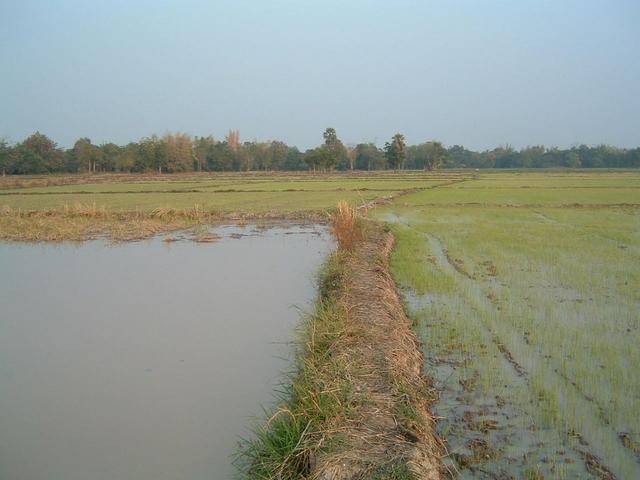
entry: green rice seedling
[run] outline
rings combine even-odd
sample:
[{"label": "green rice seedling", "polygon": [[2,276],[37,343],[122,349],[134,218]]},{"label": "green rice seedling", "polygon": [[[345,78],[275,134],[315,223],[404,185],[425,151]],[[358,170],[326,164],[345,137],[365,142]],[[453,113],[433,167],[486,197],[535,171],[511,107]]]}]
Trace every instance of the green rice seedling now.
[{"label": "green rice seedling", "polygon": [[[529,417],[545,438],[555,437],[557,446],[566,443],[567,432],[577,432],[588,447],[577,442],[572,448],[575,453],[587,448],[620,478],[632,478],[640,473],[633,451],[623,445],[619,432],[640,431],[640,378],[633,373],[639,360],[640,320],[638,313],[640,282],[640,215],[638,210],[640,177],[612,174],[556,175],[495,173],[448,187],[416,193],[374,213],[390,223],[398,242],[392,263],[393,274],[400,287],[416,294],[408,303],[421,333],[428,371],[437,377],[443,371],[443,385],[454,385],[475,369],[480,373],[474,392],[505,398]],[[562,474],[571,478],[571,468],[565,466]],[[525,421],[520,429],[529,429]]]}]

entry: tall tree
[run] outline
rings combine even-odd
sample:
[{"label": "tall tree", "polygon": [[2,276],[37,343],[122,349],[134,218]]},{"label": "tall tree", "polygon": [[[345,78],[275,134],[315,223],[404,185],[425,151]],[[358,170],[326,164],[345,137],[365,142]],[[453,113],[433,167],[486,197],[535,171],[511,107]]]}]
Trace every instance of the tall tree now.
[{"label": "tall tree", "polygon": [[323,165],[320,166],[327,170],[331,170],[343,160],[347,159],[347,154],[344,146],[337,136],[336,130],[334,128],[328,127],[323,134],[324,144],[322,147],[326,153],[322,155],[323,159]]},{"label": "tall tree", "polygon": [[445,163],[448,157],[448,153],[447,149],[443,146],[441,142],[435,141],[426,143],[426,152],[425,163],[424,168],[428,170],[432,171],[437,169]]},{"label": "tall tree", "polygon": [[180,133],[172,134],[168,133],[163,138],[166,160],[166,168],[168,172],[180,172],[191,171],[193,168],[193,163],[192,140],[189,135]]},{"label": "tall tree", "polygon": [[16,160],[18,173],[37,173],[54,172],[62,170],[63,162],[63,152],[57,148],[57,144],[45,135],[38,132],[36,132],[24,140],[17,148],[17,156]]},{"label": "tall tree", "polygon": [[143,138],[138,144],[138,148],[139,154],[137,158],[137,162],[134,168],[137,171],[144,171],[157,170],[159,174],[167,170],[167,161],[165,143],[162,139],[158,138],[155,134],[150,137]]},{"label": "tall tree", "polygon": [[73,154],[75,158],[75,163],[78,169],[90,172],[95,172],[101,156],[101,152],[98,146],[92,144],[90,139],[83,137],[76,141],[73,148]]},{"label": "tall tree", "polygon": [[280,141],[272,141],[269,147],[269,149],[271,160],[271,168],[275,170],[279,170],[283,168],[287,159],[288,151],[288,146],[284,142]]},{"label": "tall tree", "polygon": [[123,147],[119,146],[114,143],[104,143],[99,146],[100,156],[97,168],[101,171],[114,171],[116,168],[116,160],[123,150]]},{"label": "tall tree", "polygon": [[385,153],[389,166],[397,171],[400,167],[401,168],[406,157],[406,146],[404,136],[398,132],[392,138],[391,142],[385,142]]},{"label": "tall tree", "polygon": [[230,129],[226,137],[226,141],[230,150],[235,152],[239,147],[240,143],[239,130],[235,129],[237,130]]},{"label": "tall tree", "polygon": [[297,147],[293,146],[294,147],[288,147],[287,157],[285,162],[284,169],[289,171],[298,170],[304,170],[305,166],[304,159],[304,155]]},{"label": "tall tree", "polygon": [[358,144],[355,148],[355,168],[362,170],[373,170],[384,169],[387,167],[386,158],[383,152],[373,143],[364,143],[362,144]]},{"label": "tall tree", "polygon": [[357,153],[356,146],[352,144],[350,144],[346,146],[346,152],[349,164],[349,168],[350,170],[354,170]]},{"label": "tall tree", "polygon": [[216,142],[212,135],[205,137],[195,137],[194,142],[193,151],[194,149],[194,157],[196,164],[196,169],[199,171],[207,170],[208,160],[213,154]]},{"label": "tall tree", "polygon": [[305,153],[304,157],[304,161],[313,172],[315,172],[320,169],[325,169],[333,160],[332,156],[326,147],[322,146],[317,148],[309,150]]},{"label": "tall tree", "polygon": [[115,159],[114,166],[115,171],[120,172],[129,172],[134,171],[135,165],[140,163],[139,152],[139,147],[137,143],[132,142],[123,147],[121,147],[119,152]]},{"label": "tall tree", "polygon": [[10,169],[10,163],[12,150],[8,143],[5,139],[0,139],[0,174],[4,177]]}]

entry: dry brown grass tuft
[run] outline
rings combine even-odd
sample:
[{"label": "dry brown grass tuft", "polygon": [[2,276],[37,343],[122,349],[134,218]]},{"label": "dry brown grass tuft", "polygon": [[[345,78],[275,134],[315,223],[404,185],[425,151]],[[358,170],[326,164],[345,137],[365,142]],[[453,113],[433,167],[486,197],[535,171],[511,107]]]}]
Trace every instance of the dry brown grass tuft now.
[{"label": "dry brown grass tuft", "polygon": [[336,211],[331,215],[331,229],[337,240],[340,247],[345,250],[352,250],[355,244],[363,238],[361,221],[358,216],[356,207],[343,200],[338,203]]},{"label": "dry brown grass tuft", "polygon": [[5,205],[0,207],[0,240],[33,242],[38,241],[80,241],[103,237],[117,242],[147,238],[159,233],[217,223],[221,221],[243,224],[250,221],[269,221],[292,220],[310,222],[326,222],[326,213],[319,211],[301,211],[286,213],[274,211],[246,213],[208,210],[197,204],[189,208],[157,208],[151,211],[135,210],[115,210],[93,203],[77,203],[72,206],[68,204],[61,208],[53,208],[37,210],[16,209]]},{"label": "dry brown grass tuft", "polygon": [[90,204],[76,203],[73,207],[66,204],[63,209],[64,215],[70,218],[77,217],[103,218],[108,216],[107,210],[104,206],[98,207],[95,202]]},{"label": "dry brown grass tuft", "polygon": [[215,212],[208,212],[200,204],[196,204],[192,208],[182,209],[166,207],[160,207],[153,210],[151,214],[153,218],[163,219],[180,218],[184,218],[194,220],[198,220],[207,217],[215,216]]}]

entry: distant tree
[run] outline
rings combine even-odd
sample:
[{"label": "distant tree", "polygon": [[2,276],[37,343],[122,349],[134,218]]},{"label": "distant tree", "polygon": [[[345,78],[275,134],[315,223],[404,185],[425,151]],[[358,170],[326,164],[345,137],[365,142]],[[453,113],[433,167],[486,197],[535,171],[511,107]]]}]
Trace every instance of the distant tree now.
[{"label": "distant tree", "polygon": [[116,168],[116,163],[118,156],[122,153],[123,148],[113,143],[102,143],[99,147],[101,153],[98,164],[97,168],[101,171],[114,171]]},{"label": "distant tree", "polygon": [[349,168],[350,170],[354,170],[355,166],[356,156],[357,155],[356,146],[352,144],[350,144],[346,146],[346,152],[349,164]]},{"label": "distant tree", "polygon": [[12,150],[8,142],[4,139],[0,139],[0,174],[4,177],[8,171],[10,171],[11,164]]},{"label": "distant tree", "polygon": [[502,145],[494,149],[487,153],[488,166],[492,166],[496,168],[513,168],[517,165],[515,161],[517,154],[513,148],[507,144],[506,145]]},{"label": "distant tree", "polygon": [[441,167],[446,161],[448,157],[448,153],[447,149],[443,146],[441,142],[435,141],[427,142],[425,169],[432,171],[437,169]]},{"label": "distant tree", "polygon": [[63,152],[57,146],[55,142],[39,132],[35,132],[16,147],[16,154],[14,158],[16,173],[41,173],[61,171],[63,166]]},{"label": "distant tree", "polygon": [[167,161],[165,143],[162,139],[158,138],[155,134],[150,137],[143,138],[138,144],[138,150],[139,154],[136,159],[137,161],[133,168],[137,171],[146,171],[157,170],[159,174],[167,170]]},{"label": "distant tree", "polygon": [[324,155],[324,163],[321,167],[327,170],[331,170],[337,165],[346,160],[348,161],[347,151],[342,142],[340,141],[334,128],[327,128],[323,134],[324,142],[323,147],[325,151]]},{"label": "distant tree", "polygon": [[271,162],[271,169],[276,170],[280,170],[285,164],[287,158],[288,152],[288,146],[284,142],[280,141],[272,141],[269,147],[269,154]]},{"label": "distant tree", "polygon": [[337,134],[335,129],[331,127],[328,127],[323,134],[324,142],[326,147],[330,148],[338,143],[339,141]]},{"label": "distant tree", "polygon": [[554,167],[577,168],[640,168],[640,148],[625,149],[607,145],[588,146],[580,145],[565,149],[540,145],[530,146],[517,150],[509,145],[483,151],[472,151],[458,144],[446,149],[441,143],[433,141],[407,147],[401,134],[396,134],[381,151],[371,142],[347,147],[341,142],[333,128],[327,128],[323,135],[324,142],[318,147],[304,153],[277,140],[266,142],[255,141],[240,143],[238,130],[230,130],[224,142],[216,142],[212,136],[191,138],[188,134],[169,133],[160,138],[155,135],[124,146],[108,143],[96,146],[87,138],[80,138],[71,149],[61,149],[45,135],[36,132],[13,146],[0,139],[0,174],[32,174],[62,172],[157,171],[161,173],[183,171],[300,170],[307,168],[313,171],[339,169],[375,170],[389,168],[417,168],[434,169],[444,165],[448,168],[547,168]]},{"label": "distant tree", "polygon": [[208,163],[214,152],[216,142],[213,136],[209,136],[205,137],[195,137],[193,143],[193,147],[195,166],[195,170],[200,171],[207,170]]},{"label": "distant tree", "polygon": [[389,166],[396,171],[401,168],[406,156],[406,146],[403,134],[397,133],[392,138],[391,142],[385,143],[385,154]]},{"label": "distant tree", "polygon": [[362,143],[355,146],[355,168],[361,170],[375,170],[384,169],[387,167],[385,154],[373,143]]},{"label": "distant tree", "polygon": [[114,161],[114,170],[118,172],[129,172],[134,171],[134,166],[140,162],[139,155],[139,149],[138,144],[133,142],[123,147],[120,147],[119,152]]},{"label": "distant tree", "polygon": [[474,163],[471,157],[473,152],[466,149],[460,145],[455,145],[448,148],[449,155],[449,160],[448,164],[453,167],[460,167],[473,166],[472,163]]},{"label": "distant tree", "polygon": [[430,141],[422,144],[411,146],[407,148],[407,160],[408,168],[416,169],[435,170],[444,164],[447,160],[449,156],[449,152],[440,142],[434,141]]},{"label": "distant tree", "polygon": [[257,142],[249,142],[244,145],[249,154],[247,160],[251,167],[247,166],[247,170],[267,170],[271,167],[270,146],[267,142]]},{"label": "distant tree", "polygon": [[304,156],[304,161],[313,172],[315,172],[320,169],[325,169],[333,160],[331,153],[323,146],[307,151]]},{"label": "distant tree", "polygon": [[74,145],[73,150],[73,155],[75,159],[74,165],[76,165],[77,169],[89,172],[95,172],[102,153],[98,147],[92,144],[90,139],[85,137],[77,140]]},{"label": "distant tree", "polygon": [[30,150],[22,145],[18,145],[15,150],[15,163],[13,169],[13,173],[22,174],[38,174],[47,172],[46,166],[41,156]]},{"label": "distant tree", "polygon": [[640,147],[633,149],[629,150],[625,156],[625,167],[630,168],[640,168]]},{"label": "distant tree", "polygon": [[193,167],[192,139],[189,135],[181,133],[172,134],[168,133],[163,136],[162,141],[164,144],[166,163],[166,170],[169,172],[180,172],[191,171]]},{"label": "distant tree", "polygon": [[283,169],[291,171],[299,170],[303,170],[307,167],[304,161],[304,155],[297,147],[293,146],[294,147],[288,147],[287,152],[287,157]]},{"label": "distant tree", "polygon": [[249,148],[250,142],[246,142],[239,146],[237,150],[234,154],[234,160],[233,164],[236,165],[238,170],[247,171],[252,170],[254,165],[252,156]]},{"label": "distant tree", "polygon": [[235,152],[239,147],[240,145],[239,130],[235,129],[237,130],[230,129],[225,139],[228,146],[230,150]]},{"label": "distant tree", "polygon": [[[522,149],[518,152],[510,151],[508,157],[508,161],[504,160],[499,161],[499,165],[504,165],[505,167],[516,168],[530,168],[537,163],[538,163],[540,158],[545,155],[546,151],[547,151],[545,147],[541,145],[529,146]],[[507,159],[507,155],[503,158]]]}]

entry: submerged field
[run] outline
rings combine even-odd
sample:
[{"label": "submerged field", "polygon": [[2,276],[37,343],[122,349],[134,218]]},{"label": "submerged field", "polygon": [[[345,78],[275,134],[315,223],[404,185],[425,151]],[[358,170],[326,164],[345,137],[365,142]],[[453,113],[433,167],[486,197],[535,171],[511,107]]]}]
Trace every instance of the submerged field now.
[{"label": "submerged field", "polygon": [[554,478],[637,478],[640,474],[640,378],[637,374],[640,352],[640,174],[564,174],[498,173],[482,175],[448,187],[411,194],[375,212],[374,216],[390,223],[398,241],[392,264],[393,274],[403,291],[424,347],[427,372],[434,378],[440,397],[433,409],[441,419],[438,428],[450,451],[446,461],[465,478],[505,477]]},{"label": "submerged field", "polygon": [[112,245],[99,240],[76,245],[0,243],[0,386],[0,480],[222,479],[234,478],[233,458],[239,437],[249,434],[249,416],[261,414],[262,408],[272,404],[274,389],[279,388],[283,372],[290,368],[289,347],[299,320],[299,309],[307,309],[315,297],[314,274],[334,246],[326,228],[288,224],[266,228],[251,225],[218,227],[210,232],[218,241],[200,245],[176,236]]}]

